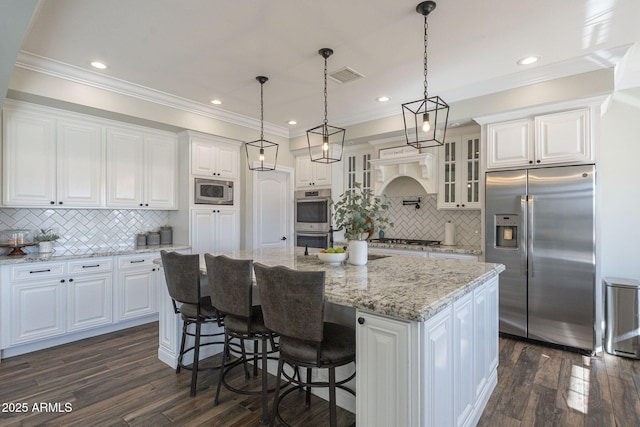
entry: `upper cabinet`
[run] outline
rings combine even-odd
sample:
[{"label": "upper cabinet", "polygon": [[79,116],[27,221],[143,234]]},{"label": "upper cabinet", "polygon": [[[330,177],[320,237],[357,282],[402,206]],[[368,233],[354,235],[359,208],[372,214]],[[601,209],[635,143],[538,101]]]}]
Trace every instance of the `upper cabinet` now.
[{"label": "upper cabinet", "polygon": [[239,151],[238,146],[228,144],[218,141],[214,138],[210,138],[193,134],[190,134],[191,144],[191,174],[212,177],[216,177],[230,179],[237,179],[239,176]]},{"label": "upper cabinet", "polygon": [[594,161],[593,143],[591,135],[590,113],[588,108],[574,110],[499,123],[487,124],[487,169],[496,169],[516,167],[541,166],[552,164],[585,163],[590,163]]},{"label": "upper cabinet", "polygon": [[175,209],[176,205],[177,139],[173,135],[157,133],[142,132],[135,128],[119,127],[107,128],[107,206],[121,208]]},{"label": "upper cabinet", "polygon": [[443,147],[440,147],[442,158],[439,164],[439,189],[437,201],[438,209],[480,209],[480,163],[481,155],[479,134],[469,134],[471,135],[454,136],[447,138]]},{"label": "upper cabinet", "polygon": [[320,163],[311,161],[308,155],[302,155],[297,157],[296,158],[296,166],[295,170],[296,174],[296,187],[300,188],[319,187],[331,187],[331,164]]},{"label": "upper cabinet", "polygon": [[372,166],[370,162],[372,159],[374,148],[369,149],[346,152],[344,154],[345,160],[344,165],[345,169],[344,174],[344,191],[348,190],[352,190],[355,188],[354,184],[358,182],[363,190],[373,190],[372,185]]},{"label": "upper cabinet", "polygon": [[54,115],[42,108],[28,108],[5,106],[4,110],[3,159],[3,205],[13,207],[100,207],[103,202],[103,149],[102,126],[91,121],[79,120],[62,115]]}]

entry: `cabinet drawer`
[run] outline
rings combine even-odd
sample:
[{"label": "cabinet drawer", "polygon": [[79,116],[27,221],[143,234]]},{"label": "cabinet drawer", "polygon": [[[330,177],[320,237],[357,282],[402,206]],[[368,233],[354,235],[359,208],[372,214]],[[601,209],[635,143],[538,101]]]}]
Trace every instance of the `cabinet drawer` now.
[{"label": "cabinet drawer", "polygon": [[111,271],[113,266],[113,262],[111,258],[88,258],[83,260],[75,261],[68,262],[69,274],[76,274],[89,273]]},{"label": "cabinet drawer", "polygon": [[14,281],[30,280],[42,278],[49,278],[66,274],[65,263],[30,263],[24,265],[13,267],[11,269],[11,280]]},{"label": "cabinet drawer", "polygon": [[151,255],[147,254],[135,256],[127,256],[119,257],[118,261],[118,265],[119,269],[126,269],[139,268],[153,265],[153,260],[160,257],[158,253]]}]

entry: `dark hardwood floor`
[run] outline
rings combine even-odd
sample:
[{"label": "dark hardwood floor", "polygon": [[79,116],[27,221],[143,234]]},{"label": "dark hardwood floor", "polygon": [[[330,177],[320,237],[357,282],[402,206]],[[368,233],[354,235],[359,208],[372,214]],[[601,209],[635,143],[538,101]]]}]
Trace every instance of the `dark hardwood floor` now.
[{"label": "dark hardwood floor", "polygon": [[[257,426],[260,420],[260,397],[239,395],[223,389],[219,407],[212,406],[218,371],[200,373],[197,397],[189,398],[189,370],[178,374],[157,359],[157,323],[142,326],[4,360],[0,364],[0,426],[160,426],[169,425],[192,426]],[[479,426],[640,426],[640,362],[604,354],[594,358],[525,342],[500,338],[499,382],[480,421]],[[283,414],[300,426],[323,426],[329,424],[327,403],[315,397],[310,410],[304,410],[302,393],[293,393],[293,398],[284,406]],[[354,415],[342,409],[339,413],[339,425],[350,425],[354,420]],[[236,386],[247,384],[239,369],[232,382]],[[249,387],[259,387],[258,381],[249,380]]]}]

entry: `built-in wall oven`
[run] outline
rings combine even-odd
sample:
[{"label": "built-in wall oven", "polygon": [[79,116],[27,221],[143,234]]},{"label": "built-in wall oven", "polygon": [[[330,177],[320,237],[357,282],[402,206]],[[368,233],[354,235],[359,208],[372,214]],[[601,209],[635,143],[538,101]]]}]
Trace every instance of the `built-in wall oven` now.
[{"label": "built-in wall oven", "polygon": [[296,246],[304,246],[320,248],[327,248],[330,242],[331,214],[330,209],[331,189],[318,189],[316,190],[310,190],[296,191],[295,196],[295,216]]}]

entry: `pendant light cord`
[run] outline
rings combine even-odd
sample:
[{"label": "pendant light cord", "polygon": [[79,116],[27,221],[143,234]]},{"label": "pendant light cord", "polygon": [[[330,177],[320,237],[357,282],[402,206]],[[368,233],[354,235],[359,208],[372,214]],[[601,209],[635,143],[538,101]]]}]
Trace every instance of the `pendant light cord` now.
[{"label": "pendant light cord", "polygon": [[327,109],[328,111],[327,102],[327,58],[328,57],[324,56],[324,122],[325,126],[326,126],[328,122],[327,115]]},{"label": "pendant light cord", "polygon": [[264,126],[264,117],[263,98],[263,89],[264,83],[261,83],[261,97],[260,95],[261,101],[260,105],[261,113],[261,131],[260,136],[261,146],[263,145],[264,137],[264,130],[263,132]]},{"label": "pendant light cord", "polygon": [[425,14],[424,19],[424,99],[427,100],[428,98],[428,83],[427,79],[428,67],[427,53],[428,37],[427,29],[428,29],[427,17]]}]

